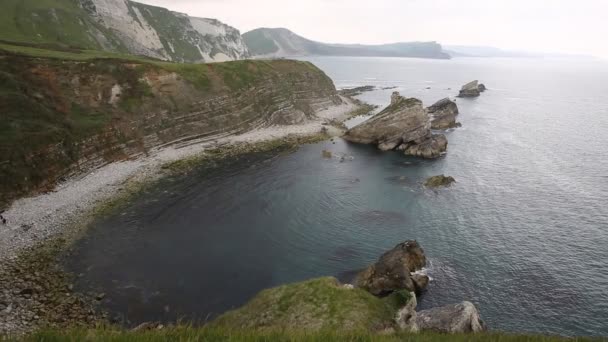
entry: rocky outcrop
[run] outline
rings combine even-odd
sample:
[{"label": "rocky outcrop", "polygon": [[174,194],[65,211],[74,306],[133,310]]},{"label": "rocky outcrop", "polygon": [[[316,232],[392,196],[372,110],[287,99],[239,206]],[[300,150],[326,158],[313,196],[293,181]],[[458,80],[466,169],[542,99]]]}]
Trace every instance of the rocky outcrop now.
[{"label": "rocky outcrop", "polygon": [[447,150],[447,139],[442,135],[432,135],[431,130],[431,125],[429,117],[420,100],[413,98],[402,97],[398,92],[393,92],[391,99],[391,104],[379,113],[361,124],[347,131],[344,138],[348,141],[365,144],[376,144],[380,150],[386,151],[398,149],[408,155],[426,158],[437,158]]},{"label": "rocky outcrop", "polygon": [[442,134],[435,134],[419,143],[412,142],[405,144],[400,145],[396,150],[402,150],[407,155],[428,159],[432,159],[440,157],[447,150],[448,142],[446,136]]},{"label": "rocky outcrop", "polygon": [[391,250],[382,255],[376,263],[358,274],[355,283],[357,287],[362,288],[377,296],[383,296],[399,290],[406,290],[411,292],[423,290],[417,288],[412,278],[411,273],[422,269],[426,264],[426,258],[422,249],[419,244],[415,241],[410,240],[399,244]]},{"label": "rocky outcrop", "polygon": [[426,109],[429,114],[431,119],[431,129],[441,130],[446,129],[453,128],[462,126],[461,124],[456,122],[456,117],[459,113],[459,111],[456,103],[448,98],[444,98]]},{"label": "rocky outcrop", "polygon": [[0,52],[0,80],[3,86],[0,96],[0,108],[10,124],[0,148],[0,205],[20,195],[51,190],[58,180],[114,162],[146,154],[158,147],[170,145],[179,146],[213,140],[233,134],[280,123],[289,124],[315,118],[316,113],[341,102],[331,79],[310,63],[284,60],[266,61],[243,61],[202,65],[161,64],[107,59],[88,62],[24,57]]},{"label": "rocky outcrop", "polygon": [[415,293],[411,292],[410,297],[406,304],[401,308],[397,312],[395,316],[395,323],[398,329],[404,332],[415,333],[419,332],[419,328],[417,322],[417,314],[416,309],[417,305],[417,301]]},{"label": "rocky outcrop", "polygon": [[430,331],[442,333],[474,333],[486,330],[486,326],[480,317],[478,310],[471,302],[466,301],[461,303],[417,312],[416,323],[420,330]]},{"label": "rocky outcrop", "polygon": [[456,182],[454,178],[450,176],[440,175],[436,176],[433,176],[427,179],[424,184],[425,187],[432,188],[445,187],[449,186],[455,182]]},{"label": "rocky outcrop", "polygon": [[462,87],[458,96],[459,97],[476,97],[480,96],[480,93],[486,91],[486,86],[483,84],[479,84],[478,80],[475,80],[468,83],[463,86]]}]

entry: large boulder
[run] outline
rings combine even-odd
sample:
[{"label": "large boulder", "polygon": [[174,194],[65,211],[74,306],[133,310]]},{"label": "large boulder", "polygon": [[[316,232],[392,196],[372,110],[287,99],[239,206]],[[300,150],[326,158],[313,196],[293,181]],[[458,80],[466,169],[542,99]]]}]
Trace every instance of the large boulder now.
[{"label": "large boulder", "polygon": [[426,264],[426,258],[422,249],[416,241],[410,240],[399,244],[391,250],[383,254],[377,262],[358,274],[355,283],[357,287],[362,288],[377,296],[384,296],[399,290],[406,290],[412,292],[423,290],[417,288],[412,278],[411,273],[422,269]]},{"label": "large boulder", "polygon": [[458,96],[461,97],[477,97],[480,95],[479,82],[475,80],[468,83],[463,86],[462,87]]},{"label": "large boulder", "polygon": [[399,149],[406,154],[426,158],[437,158],[447,149],[447,139],[443,136],[434,136],[431,132],[431,124],[427,112],[419,99],[402,97],[398,92],[394,92],[391,98],[391,104],[373,117],[346,132],[344,139],[352,142],[366,144],[374,144],[384,151]]},{"label": "large boulder", "polygon": [[416,324],[420,330],[437,332],[442,333],[471,333],[480,332],[486,330],[485,323],[481,320],[480,315],[476,307],[471,302],[465,301],[464,302],[417,312]]},{"label": "large boulder", "polygon": [[459,113],[456,103],[448,98],[444,98],[426,109],[429,114],[431,119],[431,128],[439,130],[440,129],[447,129],[461,126],[461,124],[456,122],[456,117]]}]

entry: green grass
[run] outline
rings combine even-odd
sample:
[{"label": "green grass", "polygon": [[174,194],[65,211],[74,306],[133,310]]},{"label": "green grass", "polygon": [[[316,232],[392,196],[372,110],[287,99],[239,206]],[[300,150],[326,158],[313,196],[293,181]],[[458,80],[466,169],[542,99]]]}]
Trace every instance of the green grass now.
[{"label": "green grass", "polygon": [[301,329],[315,331],[327,330],[336,331],[350,331],[355,330],[374,331],[386,326],[390,326],[396,311],[393,300],[389,301],[380,299],[361,289],[345,289],[335,278],[327,277],[298,283],[285,285],[262,291],[244,306],[221,316],[211,323],[211,327],[223,327],[229,329],[258,329],[262,328],[283,329],[290,329],[294,327]]},{"label": "green grass", "polygon": [[484,342],[488,341],[505,342],[558,342],[601,341],[601,339],[581,338],[574,338],[570,339],[559,337],[524,335],[516,335],[501,333],[463,334],[445,335],[432,333],[380,335],[362,331],[354,332],[339,332],[326,330],[315,332],[308,332],[300,330],[296,327],[285,330],[268,330],[264,331],[211,328],[177,327],[153,331],[133,332],[109,328],[102,328],[89,330],[79,329],[57,331],[49,330],[41,331],[24,339],[26,341],[55,342],[105,341],[118,342],[126,341],[141,342],[168,341],[233,341],[256,342],[292,341],[319,342],[347,341],[354,342]]},{"label": "green grass", "polygon": [[113,42],[116,49],[121,49],[120,43],[112,34],[100,25],[90,19],[80,5],[78,0],[1,0],[0,5],[0,39],[12,41],[54,44],[65,46],[74,46],[82,48],[96,49],[101,48],[91,33],[95,30],[103,32],[110,42]]}]

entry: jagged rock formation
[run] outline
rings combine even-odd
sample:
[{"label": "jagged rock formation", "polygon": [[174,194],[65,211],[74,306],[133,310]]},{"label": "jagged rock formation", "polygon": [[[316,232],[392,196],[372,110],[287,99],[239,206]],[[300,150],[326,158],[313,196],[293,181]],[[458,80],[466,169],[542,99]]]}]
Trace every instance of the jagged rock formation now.
[{"label": "jagged rock formation", "polygon": [[422,330],[444,333],[474,333],[486,330],[485,324],[481,319],[478,310],[471,302],[466,301],[461,303],[444,306],[445,307],[434,308],[417,312],[416,323],[419,329]]},{"label": "jagged rock formation", "polygon": [[431,106],[427,108],[427,112],[428,112],[431,118],[431,128],[433,129],[440,130],[458,127],[462,125],[456,122],[456,117],[459,113],[459,111],[456,103],[448,98],[443,98],[445,99],[440,100]]},{"label": "jagged rock formation", "polygon": [[476,97],[480,96],[480,93],[485,91],[487,89],[484,84],[479,84],[478,80],[474,80],[462,86],[462,87],[458,96],[459,97]]},{"label": "jagged rock formation", "polygon": [[398,92],[394,92],[391,98],[391,104],[386,108],[368,120],[349,130],[343,138],[354,143],[375,144],[381,150],[386,151],[395,149],[402,151],[407,155],[429,158],[437,158],[447,150],[447,138],[443,135],[432,135],[431,130],[431,124],[429,117],[420,100],[412,98],[404,98]]},{"label": "jagged rock formation", "polygon": [[0,1],[0,10],[15,19],[0,25],[0,40],[45,44],[135,54],[171,61],[184,62],[215,62],[248,58],[249,54],[239,31],[214,19],[197,18],[165,9],[127,0],[78,0],[62,1],[62,7],[42,4],[37,0],[24,0],[20,1]]},{"label": "jagged rock formation", "polygon": [[122,160],[147,153],[155,148],[171,144],[181,146],[201,141],[212,140],[232,134],[278,123],[291,123],[312,118],[318,111],[342,102],[331,79],[310,63],[284,60],[268,61],[242,61],[204,65],[152,63],[106,59],[90,61],[47,59],[12,55],[0,51],[0,110],[7,125],[0,136],[0,204],[23,194],[52,189],[56,180],[118,160]]},{"label": "jagged rock formation", "polygon": [[421,270],[426,264],[426,258],[422,249],[416,241],[407,241],[399,244],[391,250],[382,255],[378,261],[357,275],[355,283],[357,287],[362,288],[377,296],[383,296],[399,290],[406,290],[410,292],[419,292],[424,289],[416,286],[426,286],[428,283],[428,277],[426,282],[421,279],[422,275],[417,275],[417,282],[413,281],[411,273]]},{"label": "jagged rock formation", "polygon": [[435,42],[410,42],[379,45],[341,44],[330,44],[313,41],[300,36],[284,28],[259,28],[243,34],[244,41],[252,55],[258,57],[270,57],[274,58],[281,57],[306,56],[373,56],[396,57],[411,57],[445,59],[449,59],[450,55],[444,52],[441,45]]},{"label": "jagged rock formation", "polygon": [[456,182],[454,178],[450,176],[440,175],[436,176],[434,176],[427,179],[424,184],[426,187],[431,188],[445,187],[449,186],[453,183]]}]

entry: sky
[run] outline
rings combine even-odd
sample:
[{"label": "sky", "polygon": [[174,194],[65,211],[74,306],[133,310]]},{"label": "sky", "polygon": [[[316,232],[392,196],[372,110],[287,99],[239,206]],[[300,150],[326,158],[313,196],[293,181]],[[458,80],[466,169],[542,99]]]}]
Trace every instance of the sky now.
[{"label": "sky", "polygon": [[242,33],[260,27],[285,27],[306,38],[327,43],[349,43],[376,44],[406,41],[436,41],[445,45],[463,45],[490,46],[519,51],[583,54],[608,58],[608,0],[374,0],[301,0],[297,1],[275,0],[135,0],[145,3],[164,7],[193,16],[215,18],[239,29]]}]

